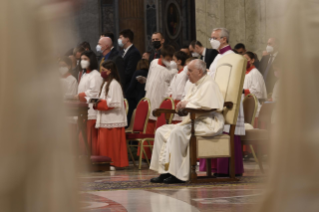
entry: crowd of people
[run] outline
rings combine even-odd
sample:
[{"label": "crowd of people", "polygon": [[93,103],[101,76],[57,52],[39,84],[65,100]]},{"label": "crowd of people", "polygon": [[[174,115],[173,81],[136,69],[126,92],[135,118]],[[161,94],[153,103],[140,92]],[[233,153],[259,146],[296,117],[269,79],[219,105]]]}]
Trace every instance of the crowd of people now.
[{"label": "crowd of people", "polygon": [[[247,66],[242,98],[249,94],[255,95],[258,100],[258,113],[263,102],[278,99],[278,80],[280,69],[278,63],[280,59],[278,39],[270,38],[260,61],[256,53],[246,50],[245,44],[239,43],[233,48],[229,45],[230,33],[226,28],[218,28],[213,30],[209,39],[212,49],[206,48],[199,40],[194,40],[187,46],[177,49],[170,45],[165,45],[165,40],[163,34],[155,31],[152,36],[153,51],[141,53],[134,45],[134,34],[132,30],[128,29],[120,31],[117,41],[112,32],[103,33],[97,42],[96,55],[88,42],[84,42],[61,57],[59,61],[59,67],[64,95],[65,99],[78,100],[82,102],[89,102],[87,129],[88,142],[92,145],[92,153],[96,155],[109,156],[112,160],[112,166],[119,168],[128,167],[127,147],[125,135],[125,130],[139,101],[144,97],[150,100],[152,111],[158,108],[163,100],[168,97],[173,98],[177,110],[187,107],[200,108],[204,106],[210,108],[223,108],[223,98],[216,83],[213,79],[218,61],[226,55],[231,54],[241,54],[247,61]],[[161,182],[172,183],[187,181],[189,172],[188,155],[183,153],[187,147],[190,134],[189,129],[189,122],[176,114],[171,125],[163,126],[156,131],[153,153],[146,148],[147,157],[151,159],[151,169],[157,171],[162,175],[150,181],[155,183]],[[235,131],[236,175],[240,175],[244,173],[240,137],[245,134],[243,107],[241,103]],[[225,125],[221,113],[208,114],[211,125],[198,124],[197,128],[201,128],[202,135],[216,135],[229,132],[229,127]],[[228,175],[228,159],[217,159],[212,161],[212,169],[217,177]],[[151,113],[149,119],[146,133],[155,134],[156,117]],[[175,141],[165,156],[159,154],[163,149],[163,144],[170,140]],[[169,170],[164,170],[161,164],[166,164],[169,159],[170,165]],[[200,170],[205,170],[205,160],[200,160]],[[125,98],[128,102],[128,113],[126,114]],[[116,41],[120,49],[113,46]],[[172,151],[179,152],[172,155]]]}]

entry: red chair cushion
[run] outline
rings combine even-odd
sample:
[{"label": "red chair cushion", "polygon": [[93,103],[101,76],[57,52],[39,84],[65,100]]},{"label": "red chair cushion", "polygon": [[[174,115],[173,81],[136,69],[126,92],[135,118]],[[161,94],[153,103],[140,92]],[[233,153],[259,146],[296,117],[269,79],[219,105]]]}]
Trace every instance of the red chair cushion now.
[{"label": "red chair cushion", "polygon": [[112,162],[111,158],[110,158],[106,156],[100,156],[94,155],[90,157],[91,161],[92,162],[96,163],[101,162]]},{"label": "red chair cushion", "polygon": [[154,138],[155,136],[155,134],[133,134],[129,133],[131,134],[126,134],[126,139],[131,140],[137,139],[150,138]]},{"label": "red chair cushion", "polygon": [[[164,109],[173,109],[173,105],[171,100],[169,99],[165,99],[161,104],[159,108]],[[155,128],[156,129],[166,124],[165,114],[163,113],[158,117]]]},{"label": "red chair cushion", "polygon": [[137,106],[135,114],[135,118],[133,127],[133,131],[142,132],[144,129],[144,127],[149,110],[149,105],[148,101],[144,100],[142,101],[140,101],[140,102]]}]

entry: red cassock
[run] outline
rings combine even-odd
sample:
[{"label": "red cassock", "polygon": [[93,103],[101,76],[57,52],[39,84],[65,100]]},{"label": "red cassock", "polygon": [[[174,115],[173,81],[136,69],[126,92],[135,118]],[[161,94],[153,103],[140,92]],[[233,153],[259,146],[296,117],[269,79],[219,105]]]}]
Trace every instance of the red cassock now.
[{"label": "red cassock", "polygon": [[[124,127],[120,127],[116,128],[99,128],[98,131],[97,147],[98,151],[98,155],[111,157],[112,161],[111,165],[117,167],[125,167],[129,165],[128,160],[127,149],[125,129]],[[94,109],[101,111],[106,111],[114,109],[107,106],[106,100],[102,100],[96,105],[98,106]]]}]

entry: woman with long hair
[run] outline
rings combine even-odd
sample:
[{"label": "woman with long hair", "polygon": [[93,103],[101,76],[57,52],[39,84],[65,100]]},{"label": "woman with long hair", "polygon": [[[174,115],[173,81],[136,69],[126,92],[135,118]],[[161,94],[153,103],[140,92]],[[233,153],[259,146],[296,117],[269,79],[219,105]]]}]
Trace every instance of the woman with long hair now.
[{"label": "woman with long hair", "polygon": [[[80,63],[82,70],[79,75],[79,81],[78,94],[76,98],[83,102],[87,102],[86,98],[98,98],[101,85],[104,82],[98,70],[98,64],[95,53],[92,51],[86,51],[82,53]],[[93,103],[90,103],[88,112],[87,131],[87,138],[88,142],[92,148],[91,154],[95,155],[98,154],[97,145],[97,129],[95,128],[97,112],[93,108]]]},{"label": "woman with long hair", "polygon": [[110,157],[113,161],[111,165],[120,168],[128,166],[127,146],[126,142],[125,127],[127,125],[127,121],[126,112],[124,104],[124,97],[122,87],[121,87],[119,74],[116,65],[112,60],[108,60],[103,62],[101,68],[101,75],[104,81],[102,87],[101,85],[99,100],[98,102],[94,104],[94,109],[97,110],[97,115],[96,128],[98,128],[98,140],[97,144],[99,152],[99,155],[106,156]]}]

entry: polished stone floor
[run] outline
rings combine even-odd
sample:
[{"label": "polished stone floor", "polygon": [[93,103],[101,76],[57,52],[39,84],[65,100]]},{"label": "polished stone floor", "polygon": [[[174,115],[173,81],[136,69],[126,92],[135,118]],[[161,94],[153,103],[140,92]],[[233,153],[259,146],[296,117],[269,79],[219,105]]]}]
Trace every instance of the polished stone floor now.
[{"label": "polished stone floor", "polygon": [[[124,211],[133,212],[173,212],[177,211],[186,212],[195,212],[199,211],[204,212],[212,211],[219,212],[240,212],[253,211],[263,192],[263,182],[252,184],[206,187],[176,188],[166,188],[145,190],[141,189],[127,190],[95,191],[81,192],[82,208],[83,211],[101,212],[120,212]],[[103,181],[117,181],[140,180],[149,179],[158,175],[149,169],[144,165],[142,170],[138,170],[131,166],[124,170],[111,171],[102,173],[96,173],[82,174],[79,180],[86,181],[92,181],[96,182]],[[252,161],[244,162],[245,171],[244,176],[262,176],[256,163]]]}]

